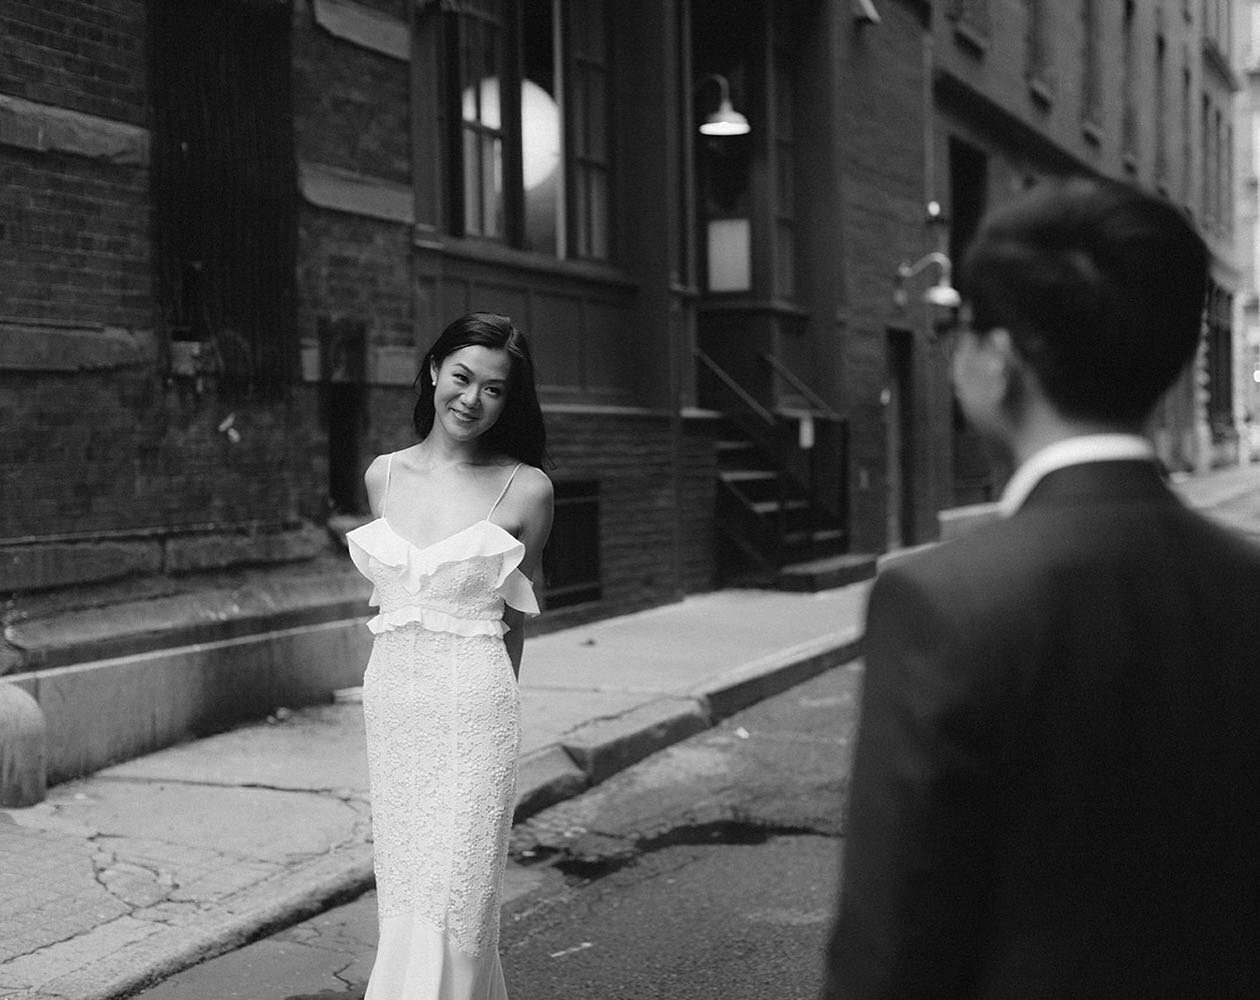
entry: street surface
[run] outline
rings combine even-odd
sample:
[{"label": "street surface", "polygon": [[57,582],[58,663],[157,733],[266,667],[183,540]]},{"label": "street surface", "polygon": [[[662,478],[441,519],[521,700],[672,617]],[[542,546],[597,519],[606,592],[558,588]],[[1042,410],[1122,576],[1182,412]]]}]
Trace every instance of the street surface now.
[{"label": "street surface", "polygon": [[[860,666],[850,663],[776,696],[642,762],[585,794],[540,813],[514,830],[500,948],[512,1000],[675,997],[790,1000],[817,996],[821,979],[821,955],[833,907],[849,746],[855,725]],[[139,995],[142,1000],[291,1000],[357,998],[363,994],[376,942],[375,894],[370,894],[176,976]]]}]

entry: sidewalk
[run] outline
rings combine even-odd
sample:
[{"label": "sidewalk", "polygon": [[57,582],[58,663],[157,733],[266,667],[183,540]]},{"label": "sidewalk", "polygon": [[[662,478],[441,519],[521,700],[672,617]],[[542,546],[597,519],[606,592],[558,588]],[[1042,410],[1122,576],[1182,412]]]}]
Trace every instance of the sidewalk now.
[{"label": "sidewalk", "polygon": [[[371,842],[361,710],[350,691],[342,702],[292,713],[145,756],[51,789],[46,802],[26,810],[0,810],[0,996],[26,1000],[119,998],[176,971],[358,894],[371,886]],[[772,694],[856,656],[867,582],[816,594],[732,590],[691,597],[677,604],[538,636],[526,644],[521,690],[524,736],[518,818],[575,794],[652,753]],[[1176,484],[1188,503],[1260,539],[1260,465],[1226,470]]]},{"label": "sidewalk", "polygon": [[[371,886],[371,842],[362,713],[351,692],[337,704],[302,710],[145,756],[50,789],[47,801],[28,809],[0,811],[0,997],[88,999],[121,997],[176,971],[361,892]],[[518,817],[538,811],[747,706],[857,655],[860,620],[869,583],[813,594],[733,589],[689,598],[680,603],[540,636],[526,642],[521,691],[524,736]]]}]

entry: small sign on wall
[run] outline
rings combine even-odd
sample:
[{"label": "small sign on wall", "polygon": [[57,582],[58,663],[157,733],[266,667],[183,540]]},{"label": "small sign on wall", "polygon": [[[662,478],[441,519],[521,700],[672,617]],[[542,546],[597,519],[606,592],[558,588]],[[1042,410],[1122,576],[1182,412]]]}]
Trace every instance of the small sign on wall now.
[{"label": "small sign on wall", "polygon": [[708,291],[713,292],[725,292],[746,291],[750,288],[750,224],[747,218],[710,219],[707,224],[708,273]]}]

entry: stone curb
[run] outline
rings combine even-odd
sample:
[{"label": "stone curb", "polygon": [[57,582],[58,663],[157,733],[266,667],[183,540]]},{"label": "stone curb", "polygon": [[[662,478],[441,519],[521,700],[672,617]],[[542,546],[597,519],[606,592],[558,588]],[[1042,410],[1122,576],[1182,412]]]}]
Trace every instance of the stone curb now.
[{"label": "stone curb", "polygon": [[[646,757],[710,727],[730,715],[831,668],[853,660],[860,654],[860,630],[852,627],[714,675],[684,695],[660,697],[616,716],[593,720],[576,728],[559,742],[526,755],[521,759],[516,823],[549,806],[576,796]],[[373,887],[370,845],[363,843],[313,865],[303,867],[241,911],[225,913],[197,928],[170,928],[115,954],[114,961],[46,983],[44,989],[0,994],[9,1000],[119,1000],[182,970],[306,918]]]}]

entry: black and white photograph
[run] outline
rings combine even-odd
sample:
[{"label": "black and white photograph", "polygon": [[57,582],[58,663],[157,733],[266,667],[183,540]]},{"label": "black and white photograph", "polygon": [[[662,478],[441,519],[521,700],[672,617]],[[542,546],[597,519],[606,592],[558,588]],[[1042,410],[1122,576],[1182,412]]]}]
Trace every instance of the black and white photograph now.
[{"label": "black and white photograph", "polygon": [[0,0],[0,1000],[1255,1000],[1260,991],[1260,0]]}]

